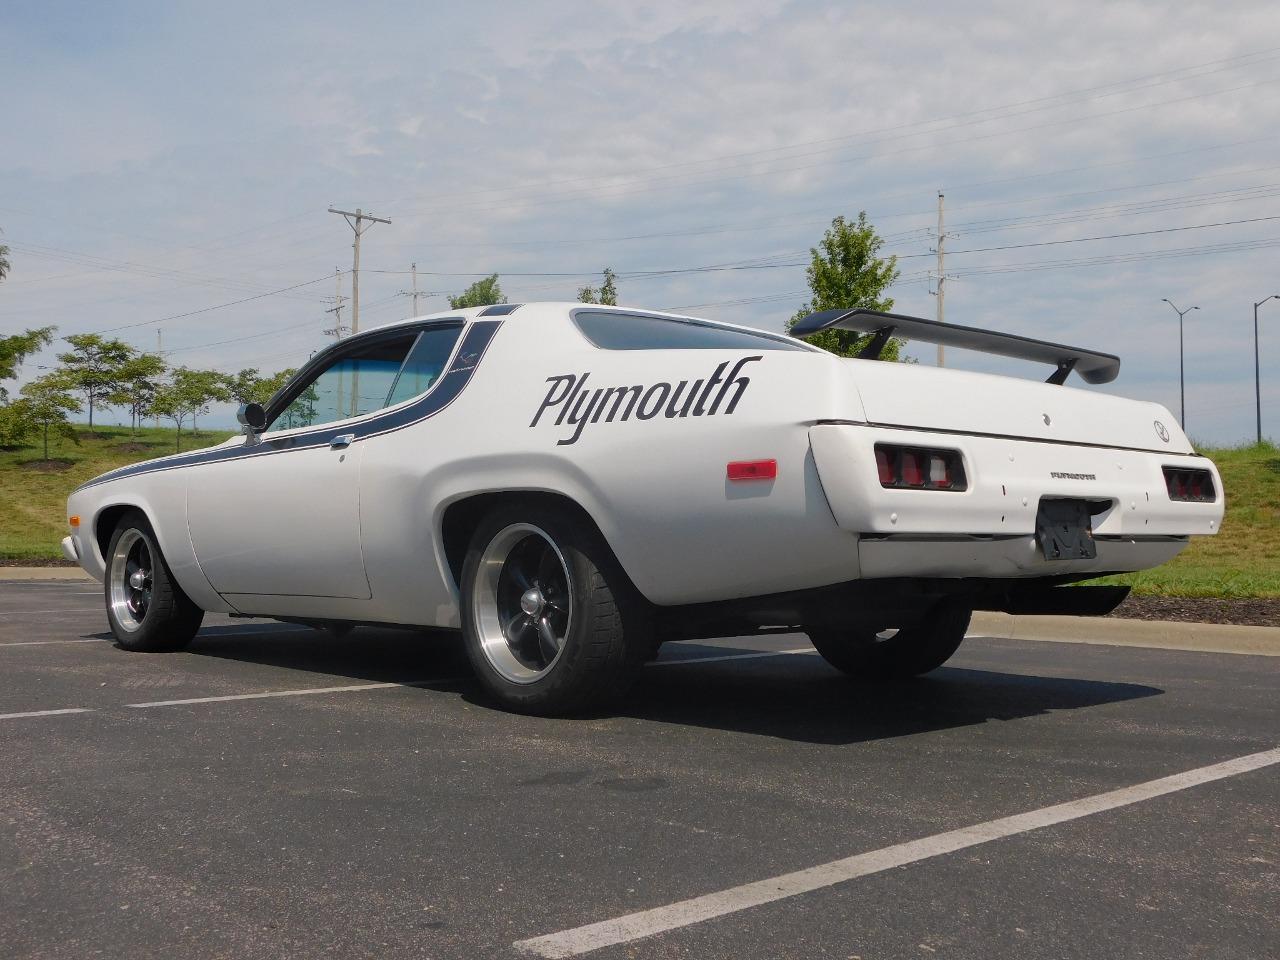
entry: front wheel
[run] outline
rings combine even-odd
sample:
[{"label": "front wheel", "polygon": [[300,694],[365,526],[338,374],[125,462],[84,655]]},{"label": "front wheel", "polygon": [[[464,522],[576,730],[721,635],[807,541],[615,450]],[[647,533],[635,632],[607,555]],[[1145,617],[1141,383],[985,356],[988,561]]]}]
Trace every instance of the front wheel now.
[{"label": "front wheel", "polygon": [[878,631],[868,628],[840,629],[825,628],[807,630],[812,644],[831,666],[860,679],[903,679],[932,671],[947,661],[955,652],[963,640],[972,615],[970,608],[948,601],[941,601],[918,624],[893,631]]},{"label": "front wheel", "polygon": [[604,541],[592,527],[569,510],[537,503],[513,503],[493,510],[476,529],[463,564],[461,591],[462,625],[468,657],[483,687],[502,705],[518,712],[553,715],[577,712],[618,698],[627,689],[650,650],[644,605]]},{"label": "front wheel", "polygon": [[187,646],[199,628],[205,612],[189,599],[175,580],[157,544],[153,530],[143,513],[132,511],[121,519],[112,535],[106,557],[104,591],[109,624],[118,645],[126,650],[144,652],[173,651]]}]

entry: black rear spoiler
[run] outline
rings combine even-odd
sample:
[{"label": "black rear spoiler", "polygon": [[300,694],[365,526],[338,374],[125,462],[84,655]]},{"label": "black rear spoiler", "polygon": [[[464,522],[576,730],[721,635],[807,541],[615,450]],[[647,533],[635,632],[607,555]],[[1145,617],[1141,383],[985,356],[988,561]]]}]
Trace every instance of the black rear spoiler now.
[{"label": "black rear spoiler", "polygon": [[790,331],[793,336],[804,337],[829,329],[843,329],[874,336],[858,356],[862,359],[878,359],[886,343],[892,336],[1002,356],[1048,363],[1057,367],[1046,382],[1062,385],[1073,370],[1089,383],[1099,384],[1114,381],[1120,370],[1120,359],[1113,355],[1010,334],[902,315],[856,308],[829,310],[811,314],[798,321]]}]

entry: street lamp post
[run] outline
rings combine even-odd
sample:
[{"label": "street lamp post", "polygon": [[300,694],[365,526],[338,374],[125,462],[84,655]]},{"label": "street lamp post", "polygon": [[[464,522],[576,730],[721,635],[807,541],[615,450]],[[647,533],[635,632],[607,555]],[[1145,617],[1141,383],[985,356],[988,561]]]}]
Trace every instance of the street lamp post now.
[{"label": "street lamp post", "polygon": [[1179,342],[1180,364],[1180,422],[1184,432],[1186,428],[1185,403],[1185,378],[1183,320],[1185,314],[1193,310],[1201,309],[1196,305],[1181,311],[1169,298],[1162,298],[1162,302],[1168,303],[1179,316]]},{"label": "street lamp post", "polygon": [[1261,418],[1260,379],[1259,340],[1258,325],[1258,307],[1272,299],[1280,299],[1280,294],[1276,294],[1254,303],[1255,364],[1256,427],[1256,441],[1260,445],[1262,441]]}]

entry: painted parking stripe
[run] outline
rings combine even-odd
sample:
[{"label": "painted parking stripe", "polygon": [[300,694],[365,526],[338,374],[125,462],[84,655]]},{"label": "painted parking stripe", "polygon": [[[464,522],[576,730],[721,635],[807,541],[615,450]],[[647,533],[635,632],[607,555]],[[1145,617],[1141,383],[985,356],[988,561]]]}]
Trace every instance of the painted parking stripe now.
[{"label": "painted parking stripe", "polygon": [[1280,763],[1280,747],[1154,780],[892,846],[748,884],[565,931],[513,943],[517,950],[547,958],[566,958],[661,933],[992,841],[1101,813]]},{"label": "painted parking stripe", "polygon": [[100,643],[109,642],[104,638],[79,638],[75,639],[68,639],[37,641],[20,641],[0,643],[0,647],[18,647],[61,644],[82,643]]},{"label": "painted parking stripe", "polygon": [[404,682],[374,683],[253,693],[128,704],[124,705],[131,708],[147,708],[271,698],[352,692],[358,692],[405,687],[411,687],[439,681],[414,681]]},{"label": "painted parking stripe", "polygon": [[0,714],[0,720],[40,717],[93,712],[95,711],[89,708],[66,708],[60,709]]},{"label": "painted parking stripe", "polygon": [[788,655],[817,653],[813,647],[804,647],[785,650],[721,655],[705,657],[693,657],[654,661],[647,665],[656,667],[663,666],[708,663],[735,660],[741,660],[783,656]]}]

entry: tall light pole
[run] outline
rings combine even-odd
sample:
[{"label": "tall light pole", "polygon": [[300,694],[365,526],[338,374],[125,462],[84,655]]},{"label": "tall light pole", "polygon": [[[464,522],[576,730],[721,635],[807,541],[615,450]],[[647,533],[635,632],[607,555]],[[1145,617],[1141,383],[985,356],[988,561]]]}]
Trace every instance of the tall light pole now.
[{"label": "tall light pole", "polygon": [[1260,445],[1262,441],[1261,420],[1260,377],[1259,342],[1258,325],[1258,307],[1272,299],[1280,299],[1280,294],[1276,294],[1254,303],[1255,364],[1256,418],[1256,441]]},{"label": "tall light pole", "polygon": [[1184,315],[1190,311],[1200,309],[1197,305],[1181,311],[1169,298],[1162,298],[1162,302],[1168,303],[1177,313],[1179,317],[1180,382],[1180,423],[1185,433],[1186,428],[1185,405],[1185,376],[1183,322]]}]

